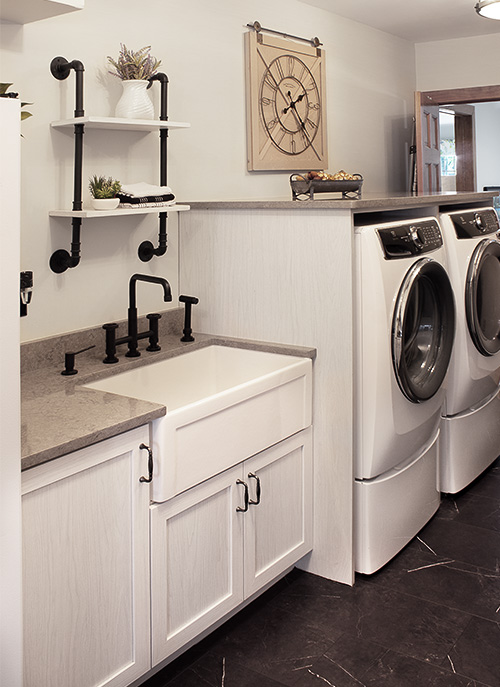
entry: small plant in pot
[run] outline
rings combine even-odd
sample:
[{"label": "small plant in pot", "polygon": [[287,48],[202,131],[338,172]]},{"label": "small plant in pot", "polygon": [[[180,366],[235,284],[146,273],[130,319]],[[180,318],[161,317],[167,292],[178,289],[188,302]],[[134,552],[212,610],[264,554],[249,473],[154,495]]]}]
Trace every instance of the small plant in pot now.
[{"label": "small plant in pot", "polygon": [[116,180],[111,177],[107,177],[94,175],[89,180],[89,189],[92,196],[91,203],[94,209],[98,210],[107,209],[116,209],[119,204],[119,200],[115,195],[121,191],[121,185],[120,181]]},{"label": "small plant in pot", "polygon": [[148,93],[146,92],[150,85],[149,79],[156,74],[161,62],[150,54],[151,46],[146,46],[137,51],[129,50],[125,45],[121,43],[118,60],[108,56],[108,61],[115,69],[109,73],[122,79],[123,93],[117,105],[115,113],[117,117],[137,119],[152,119],[154,115],[154,108]]}]

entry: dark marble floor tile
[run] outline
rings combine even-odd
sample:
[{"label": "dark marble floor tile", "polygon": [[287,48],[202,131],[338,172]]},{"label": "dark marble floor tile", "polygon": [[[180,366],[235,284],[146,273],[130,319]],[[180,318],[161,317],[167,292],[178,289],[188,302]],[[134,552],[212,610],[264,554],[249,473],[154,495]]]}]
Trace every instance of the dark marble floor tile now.
[{"label": "dark marble floor tile", "polygon": [[346,633],[336,640],[326,652],[325,657],[339,666],[347,673],[359,679],[387,650],[379,644],[368,640],[350,635]]},{"label": "dark marble floor tile", "polygon": [[500,459],[497,458],[495,462],[477,478],[474,482],[461,492],[456,495],[459,499],[463,495],[472,493],[476,495],[486,496],[500,501]]},{"label": "dark marble floor tile", "polygon": [[363,676],[360,682],[365,687],[483,687],[482,683],[475,682],[454,673],[450,670],[427,664],[405,656],[388,651]]},{"label": "dark marble floor tile", "polygon": [[476,496],[471,494],[468,500],[460,503],[459,513],[455,519],[458,522],[496,531],[500,533],[500,501],[486,496]]},{"label": "dark marble floor tile", "polygon": [[419,538],[424,545],[441,557],[447,557],[454,560],[498,572],[500,556],[500,532],[496,532],[460,522],[456,519],[450,520],[444,520],[435,518],[427,524],[419,534]]},{"label": "dark marble floor tile", "polygon": [[500,572],[494,572],[434,555],[418,542],[418,546],[410,546],[401,553],[379,572],[369,577],[357,575],[357,583],[379,585],[464,612],[492,620],[499,620],[497,611],[500,600]]},{"label": "dark marble floor tile", "polygon": [[277,687],[283,687],[281,683],[251,670],[247,667],[239,664],[230,658],[215,656],[209,653],[200,659],[188,669],[166,684],[165,687]]},{"label": "dark marble floor tile", "polygon": [[473,501],[481,497],[477,496],[472,493],[464,493],[463,495],[459,496],[455,494],[442,494],[440,506],[434,517],[437,519],[453,520],[459,517],[461,511],[471,500]]},{"label": "dark marble floor tile", "polygon": [[465,494],[457,499],[455,495],[443,495],[440,507],[436,515],[437,519],[453,520],[485,529],[490,529],[500,533],[500,500],[495,499],[488,496],[481,496],[472,492]]},{"label": "dark marble floor tile", "polygon": [[286,685],[293,685],[296,670],[304,665],[304,660],[308,661],[322,656],[336,638],[340,637],[341,631],[333,627],[326,633],[319,632],[316,626],[295,614],[290,613],[273,604],[270,604],[257,615],[248,617],[213,644],[210,650],[212,654],[220,658],[225,657],[227,661],[232,661]]},{"label": "dark marble floor tile", "polygon": [[356,638],[373,642],[386,648],[390,648],[429,662],[439,663],[448,653],[468,622],[470,616],[459,611],[383,586],[372,584],[358,584],[346,591],[340,590],[337,596],[313,596],[305,597],[285,592],[275,599],[275,604],[298,615],[322,633],[330,633],[334,627]]},{"label": "dark marble floor tile", "polygon": [[500,687],[500,624],[482,619],[473,617],[449,655],[448,662],[456,673],[472,679],[484,682],[493,687]]},{"label": "dark marble floor tile", "polygon": [[[355,674],[346,669],[343,665],[326,655],[306,661],[303,661],[303,665],[296,665],[294,671],[288,676],[288,680],[284,683],[290,687],[318,687],[321,685],[339,687],[358,687],[362,684]],[[384,649],[381,654],[385,653]]]},{"label": "dark marble floor tile", "polygon": [[323,655],[318,657],[307,657],[295,661],[292,669],[287,674],[279,676],[284,684],[290,687],[317,687],[322,684],[338,687],[359,687],[361,675],[386,652],[385,648],[363,639],[343,635],[333,643],[332,647]]}]

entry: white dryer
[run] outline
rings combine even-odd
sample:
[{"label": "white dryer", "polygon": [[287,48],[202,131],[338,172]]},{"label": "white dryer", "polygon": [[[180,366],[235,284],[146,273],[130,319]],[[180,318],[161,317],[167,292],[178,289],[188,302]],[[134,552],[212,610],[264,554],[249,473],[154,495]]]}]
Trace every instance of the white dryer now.
[{"label": "white dryer", "polygon": [[355,479],[354,493],[355,509],[354,527],[356,572],[371,574],[387,562],[407,544],[439,508],[440,496],[437,484],[437,444],[445,381],[453,344],[455,323],[454,297],[447,271],[446,258],[441,231],[436,218],[423,218],[413,221],[403,221],[356,227],[354,236],[355,254]]},{"label": "white dryer", "polygon": [[468,485],[500,455],[500,243],[497,233],[499,229],[498,216],[492,207],[441,214],[440,220],[448,253],[449,276],[454,290],[457,308],[457,332],[450,367],[440,438],[440,488],[442,492],[456,493]]}]

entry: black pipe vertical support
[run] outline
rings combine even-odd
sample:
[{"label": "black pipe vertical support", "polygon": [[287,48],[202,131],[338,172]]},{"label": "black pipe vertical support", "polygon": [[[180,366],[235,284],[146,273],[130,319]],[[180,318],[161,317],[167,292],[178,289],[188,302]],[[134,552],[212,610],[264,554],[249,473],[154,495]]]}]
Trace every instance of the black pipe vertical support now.
[{"label": "black pipe vertical support", "polygon": [[[75,72],[75,107],[74,114],[75,118],[84,117],[83,99],[84,101],[83,89],[84,67],[81,61],[75,60],[68,62],[64,57],[57,57],[52,60],[50,68],[53,76],[59,80],[65,80],[69,75],[72,68]],[[81,240],[81,229],[82,219],[75,216],[72,220],[72,231],[71,254],[64,250],[58,250],[53,253],[49,263],[52,270],[56,273],[62,273],[68,269],[76,267],[80,263]],[[72,211],[82,211],[82,184],[84,123],[74,125],[74,178]]]},{"label": "black pipe vertical support", "polygon": [[[158,245],[156,249],[150,241],[145,241],[140,244],[138,251],[138,255],[141,261],[146,262],[152,259],[153,256],[162,256],[166,254],[168,246],[167,237],[167,212],[159,212],[159,228]],[[149,86],[150,88],[155,80],[160,81],[160,121],[168,121],[168,76],[163,73],[159,73],[151,77]],[[160,186],[167,186],[167,154],[168,128],[160,129]]]}]

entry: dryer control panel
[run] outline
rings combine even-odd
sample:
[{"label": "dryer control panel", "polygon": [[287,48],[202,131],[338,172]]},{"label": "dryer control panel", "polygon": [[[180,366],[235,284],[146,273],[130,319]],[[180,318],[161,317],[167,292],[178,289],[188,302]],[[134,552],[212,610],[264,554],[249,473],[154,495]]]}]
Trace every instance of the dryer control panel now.
[{"label": "dryer control panel", "polygon": [[433,219],[429,219],[377,229],[383,247],[385,258],[390,259],[407,258],[416,255],[433,251],[439,248],[443,245],[443,241],[441,231],[437,220]]},{"label": "dryer control panel", "polygon": [[453,223],[457,238],[460,239],[474,238],[478,236],[491,234],[500,230],[497,214],[493,208],[485,208],[484,209],[467,211],[454,213],[449,213]]}]

